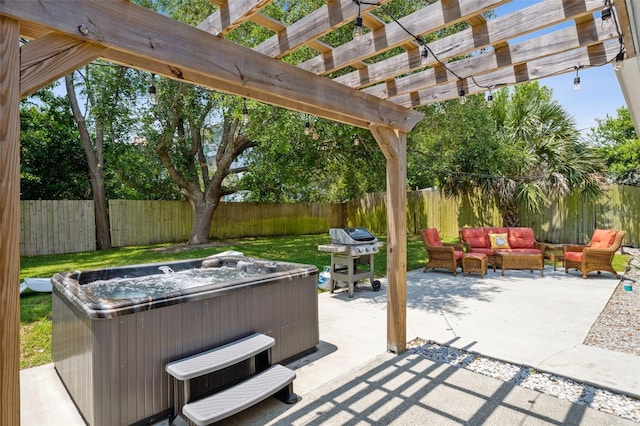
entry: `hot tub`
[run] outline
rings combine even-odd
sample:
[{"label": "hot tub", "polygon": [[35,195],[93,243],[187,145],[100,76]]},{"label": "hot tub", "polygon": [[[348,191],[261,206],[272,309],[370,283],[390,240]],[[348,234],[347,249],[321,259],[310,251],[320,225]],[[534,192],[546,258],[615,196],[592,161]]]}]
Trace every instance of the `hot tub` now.
[{"label": "hot tub", "polygon": [[[319,341],[317,291],[317,270],[315,266],[261,260],[231,255],[201,259],[95,270],[60,273],[53,277],[53,310],[52,355],[55,368],[83,417],[91,425],[125,425],[162,418],[171,413],[173,397],[169,378],[164,369],[168,362],[224,344],[255,332],[271,335],[276,342],[271,354],[273,364],[314,350]],[[204,389],[213,388],[220,379],[231,380],[245,373],[241,371],[226,371],[193,384]],[[239,274],[209,281],[195,274],[223,271],[235,271]],[[169,275],[177,277],[187,285],[183,287],[170,286],[157,291]],[[140,291],[130,284],[141,279],[148,291]],[[157,278],[159,285],[148,284]]]}]

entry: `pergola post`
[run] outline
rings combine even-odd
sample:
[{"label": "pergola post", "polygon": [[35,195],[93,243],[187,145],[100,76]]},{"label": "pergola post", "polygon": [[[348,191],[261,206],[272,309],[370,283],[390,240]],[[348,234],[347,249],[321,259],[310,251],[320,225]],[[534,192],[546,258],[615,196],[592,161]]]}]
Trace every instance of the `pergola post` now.
[{"label": "pergola post", "polygon": [[406,300],[407,294],[406,271],[407,260],[406,239],[406,229],[407,225],[406,214],[406,146],[406,132],[377,125],[371,125],[370,130],[384,154],[387,162],[387,280],[387,350],[398,354],[406,351]]},{"label": "pergola post", "polygon": [[20,215],[19,204],[20,197],[19,104],[20,80],[19,22],[0,15],[0,264],[4,267],[0,268],[0,390],[0,426],[14,426],[20,424],[19,406],[20,400],[19,373],[20,344],[19,337],[19,309],[20,305],[19,292],[19,245]]}]

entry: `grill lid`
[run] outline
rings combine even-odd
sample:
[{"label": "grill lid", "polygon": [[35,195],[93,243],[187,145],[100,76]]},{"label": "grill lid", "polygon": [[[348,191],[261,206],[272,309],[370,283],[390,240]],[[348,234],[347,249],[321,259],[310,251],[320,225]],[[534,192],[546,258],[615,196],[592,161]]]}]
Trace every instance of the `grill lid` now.
[{"label": "grill lid", "polygon": [[364,228],[331,228],[329,231],[333,244],[359,244],[377,242],[377,238]]}]

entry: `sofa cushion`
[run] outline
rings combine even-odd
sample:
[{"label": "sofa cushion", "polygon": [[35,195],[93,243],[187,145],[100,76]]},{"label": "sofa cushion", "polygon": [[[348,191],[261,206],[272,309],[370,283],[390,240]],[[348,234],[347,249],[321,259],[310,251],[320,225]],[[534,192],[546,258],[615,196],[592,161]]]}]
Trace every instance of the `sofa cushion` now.
[{"label": "sofa cushion", "polygon": [[455,257],[455,259],[458,260],[462,259],[463,255],[464,257],[464,252],[456,250],[454,251]]},{"label": "sofa cushion", "polygon": [[508,241],[508,233],[489,233],[488,235],[490,240],[490,244],[492,249],[506,249],[510,248]]},{"label": "sofa cushion", "polygon": [[510,228],[506,227],[482,227],[484,228],[479,228],[482,229],[487,235],[490,233],[508,233],[508,232]]},{"label": "sofa cushion", "polygon": [[565,252],[564,255],[565,260],[568,260],[576,262],[581,262],[582,260],[582,252]]},{"label": "sofa cushion", "polygon": [[439,234],[437,228],[428,228],[423,231],[426,238],[428,242],[431,246],[441,247],[444,245],[443,244],[439,236]]},{"label": "sofa cushion", "polygon": [[524,249],[531,248],[535,248],[535,238],[534,233],[532,228],[526,227],[515,227],[509,229],[508,235],[509,245],[512,248]]},{"label": "sofa cushion", "polygon": [[588,246],[591,248],[602,249],[607,249],[612,245],[617,233],[615,230],[604,230],[596,229],[593,234],[592,238]]},{"label": "sofa cushion", "polygon": [[489,248],[490,246],[487,236],[483,228],[463,228],[459,230],[460,240],[465,242],[472,248]]},{"label": "sofa cushion", "polygon": [[495,250],[490,248],[478,247],[473,248],[473,246],[470,251],[472,253],[483,253],[487,255],[488,256],[494,256],[495,252]]}]

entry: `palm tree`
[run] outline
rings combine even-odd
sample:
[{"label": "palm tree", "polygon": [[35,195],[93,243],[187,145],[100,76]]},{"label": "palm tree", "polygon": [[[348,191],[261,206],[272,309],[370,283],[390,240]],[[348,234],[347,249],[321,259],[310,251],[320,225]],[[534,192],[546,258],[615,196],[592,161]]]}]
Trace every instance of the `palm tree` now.
[{"label": "palm tree", "polygon": [[476,173],[460,182],[460,174],[451,174],[441,183],[441,189],[448,195],[468,195],[471,184],[493,198],[501,214],[504,226],[519,226],[521,209],[536,211],[551,198],[565,195],[574,190],[578,190],[588,197],[596,197],[602,194],[603,174],[605,167],[603,160],[595,150],[582,143],[573,118],[553,99],[551,90],[535,82],[519,85],[511,90],[503,89],[495,93],[491,117],[495,125],[492,157],[494,161],[492,170],[488,170],[484,173]]}]

